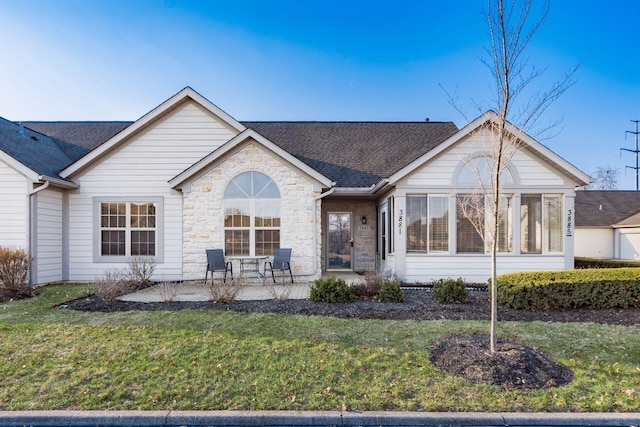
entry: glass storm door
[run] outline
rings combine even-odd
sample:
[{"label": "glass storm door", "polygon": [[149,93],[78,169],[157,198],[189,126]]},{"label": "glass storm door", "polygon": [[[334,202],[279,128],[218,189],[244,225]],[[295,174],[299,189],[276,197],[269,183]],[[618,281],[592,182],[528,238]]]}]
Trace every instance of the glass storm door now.
[{"label": "glass storm door", "polygon": [[351,213],[328,213],[329,230],[328,239],[328,259],[327,270],[338,270],[351,269],[352,240],[351,233]]}]

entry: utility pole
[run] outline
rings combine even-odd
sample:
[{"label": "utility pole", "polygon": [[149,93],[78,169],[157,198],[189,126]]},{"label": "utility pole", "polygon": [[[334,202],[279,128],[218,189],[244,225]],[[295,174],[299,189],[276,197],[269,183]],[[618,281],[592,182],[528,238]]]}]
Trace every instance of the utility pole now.
[{"label": "utility pole", "polygon": [[640,133],[638,129],[638,125],[640,120],[630,120],[635,123],[635,131],[626,131],[625,134],[631,134],[635,135],[635,150],[623,148],[619,149],[622,151],[626,151],[630,152],[635,153],[635,167],[631,166],[624,166],[627,168],[634,169],[636,177],[636,191],[639,191],[639,183],[640,185],[639,176],[639,172],[640,168],[639,163],[639,152],[640,154],[638,143],[638,138]]}]

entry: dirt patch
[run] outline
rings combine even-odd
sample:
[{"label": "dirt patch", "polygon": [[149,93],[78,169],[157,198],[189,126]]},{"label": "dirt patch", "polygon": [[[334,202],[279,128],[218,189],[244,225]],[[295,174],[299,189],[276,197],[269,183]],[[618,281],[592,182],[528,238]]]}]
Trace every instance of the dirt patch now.
[{"label": "dirt patch", "polygon": [[482,336],[464,334],[449,337],[431,345],[430,361],[440,370],[451,375],[464,378],[472,382],[499,386],[504,390],[534,390],[565,385],[571,382],[573,374],[567,367],[551,359],[533,348],[506,340],[499,339],[494,354],[489,351],[489,336]]}]

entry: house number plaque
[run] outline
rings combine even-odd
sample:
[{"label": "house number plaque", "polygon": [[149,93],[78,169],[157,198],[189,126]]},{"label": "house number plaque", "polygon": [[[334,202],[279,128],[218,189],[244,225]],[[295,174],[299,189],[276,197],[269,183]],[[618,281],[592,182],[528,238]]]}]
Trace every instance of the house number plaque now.
[{"label": "house number plaque", "polygon": [[572,209],[569,209],[567,212],[567,220],[566,233],[566,237],[571,237],[572,235],[572,228],[573,224],[572,215]]}]

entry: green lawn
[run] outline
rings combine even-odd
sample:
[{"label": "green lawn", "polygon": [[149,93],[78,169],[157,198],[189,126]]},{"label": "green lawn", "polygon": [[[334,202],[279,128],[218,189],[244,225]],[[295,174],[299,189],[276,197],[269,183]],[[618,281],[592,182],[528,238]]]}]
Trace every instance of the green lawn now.
[{"label": "green lawn", "polygon": [[539,349],[573,369],[574,381],[565,387],[533,392],[502,392],[496,387],[472,384],[440,373],[428,363],[429,344],[451,333],[487,331],[488,322],[470,321],[400,321],[348,320],[318,317],[245,314],[216,311],[85,313],[53,309],[53,305],[88,293],[85,285],[59,285],[42,288],[39,297],[0,305],[0,410],[53,409],[138,409],[211,410],[220,409],[341,410],[517,411],[640,411],[640,329],[605,325],[508,322],[499,324],[499,334]]}]

